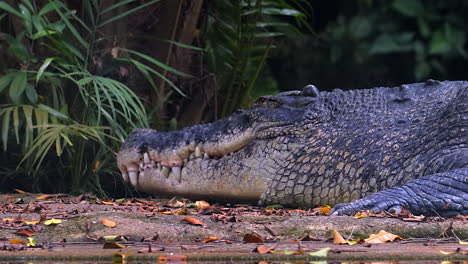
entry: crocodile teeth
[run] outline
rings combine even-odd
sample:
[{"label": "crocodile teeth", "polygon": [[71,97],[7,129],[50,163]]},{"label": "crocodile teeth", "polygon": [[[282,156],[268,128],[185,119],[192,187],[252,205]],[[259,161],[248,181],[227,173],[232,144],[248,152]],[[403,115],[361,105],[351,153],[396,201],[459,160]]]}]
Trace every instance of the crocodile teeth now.
[{"label": "crocodile teeth", "polygon": [[135,186],[137,185],[138,173],[137,171],[130,171],[128,174],[131,185]]},{"label": "crocodile teeth", "polygon": [[169,176],[170,171],[169,167],[165,166],[163,166],[162,169],[162,173],[167,179]]},{"label": "crocodile teeth", "polygon": [[202,157],[202,153],[200,148],[198,145],[195,150],[195,157],[200,158]]},{"label": "crocodile teeth", "polygon": [[189,158],[190,160],[195,158],[195,155],[192,153],[190,153]]},{"label": "crocodile teeth", "polygon": [[144,153],[144,159],[143,160],[145,164],[149,164],[150,163],[150,159],[148,153]]},{"label": "crocodile teeth", "polygon": [[205,159],[209,159],[209,155],[206,153],[205,152],[203,158]]},{"label": "crocodile teeth", "polygon": [[144,165],[143,161],[140,161],[139,163],[139,167],[142,169],[144,169]]},{"label": "crocodile teeth", "polygon": [[122,173],[122,175],[124,182],[128,183],[129,181],[129,177],[128,173]]},{"label": "crocodile teeth", "polygon": [[171,168],[172,170],[171,174],[172,173],[174,178],[179,180],[179,184],[181,181],[181,167],[173,167]]}]

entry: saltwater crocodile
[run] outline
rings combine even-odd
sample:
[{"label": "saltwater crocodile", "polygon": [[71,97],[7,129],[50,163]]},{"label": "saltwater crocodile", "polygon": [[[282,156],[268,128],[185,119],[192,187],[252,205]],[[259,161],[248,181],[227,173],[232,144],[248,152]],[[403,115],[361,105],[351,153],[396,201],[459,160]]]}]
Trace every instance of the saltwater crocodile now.
[{"label": "saltwater crocodile", "polygon": [[379,211],[384,210],[396,212],[406,207],[415,213],[451,215],[468,213],[468,82],[458,81],[438,81],[430,80],[425,83],[410,84],[392,88],[381,87],[363,90],[320,92],[314,85],[308,85],[301,91],[285,92],[275,96],[266,96],[258,98],[249,109],[238,111],[229,117],[212,123],[190,127],[171,132],[159,132],[149,129],[135,129],[122,146],[117,158],[123,178],[137,189],[150,193],[177,195],[194,198],[208,198],[220,200],[242,200],[259,201],[260,205],[275,204],[297,207],[310,207],[320,205],[336,205],[332,212],[336,214],[351,214],[361,210]]}]

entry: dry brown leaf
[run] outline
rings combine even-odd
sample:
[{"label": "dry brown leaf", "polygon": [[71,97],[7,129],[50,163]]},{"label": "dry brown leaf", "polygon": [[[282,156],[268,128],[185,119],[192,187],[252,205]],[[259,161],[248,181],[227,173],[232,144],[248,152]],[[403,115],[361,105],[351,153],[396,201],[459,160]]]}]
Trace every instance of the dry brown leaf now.
[{"label": "dry brown leaf", "polygon": [[28,243],[20,239],[13,239],[8,242],[11,244],[25,244]]},{"label": "dry brown leaf", "polygon": [[204,244],[205,243],[213,242],[219,240],[221,239],[218,237],[212,236],[210,236],[204,239],[203,240]]},{"label": "dry brown leaf", "polygon": [[458,240],[459,244],[464,245],[468,245],[468,242],[466,241],[459,240],[459,242]]},{"label": "dry brown leaf", "polygon": [[360,211],[354,215],[354,218],[358,219],[368,217],[369,215],[367,211]]},{"label": "dry brown leaf", "polygon": [[101,201],[101,204],[108,205],[118,205],[114,202]]},{"label": "dry brown leaf", "polygon": [[198,210],[200,210],[206,207],[210,206],[211,205],[207,202],[202,200],[198,201],[196,201],[195,204],[195,208]]},{"label": "dry brown leaf", "polygon": [[402,239],[400,236],[396,235],[395,235],[384,230],[380,230],[379,233],[370,235],[369,238],[365,239],[365,243],[380,243],[391,242],[397,239]]},{"label": "dry brown leaf", "polygon": [[206,225],[205,223],[193,217],[187,216],[185,216],[183,220],[184,221],[185,221],[193,225],[199,225],[205,227]]},{"label": "dry brown leaf", "polygon": [[258,246],[253,250],[253,252],[257,252],[261,254],[271,253],[272,251],[272,249],[266,247]]},{"label": "dry brown leaf", "polygon": [[112,228],[117,226],[117,223],[106,218],[103,218],[100,220],[102,224],[108,227],[111,227]]},{"label": "dry brown leaf", "polygon": [[264,243],[264,240],[260,237],[258,235],[252,234],[245,234],[243,240],[246,243]]},{"label": "dry brown leaf", "polygon": [[348,243],[347,240],[345,240],[339,232],[335,230],[333,230],[333,244],[346,244]]},{"label": "dry brown leaf", "polygon": [[30,237],[35,235],[34,231],[28,228],[24,228],[20,229],[13,233],[15,234],[23,236]]}]

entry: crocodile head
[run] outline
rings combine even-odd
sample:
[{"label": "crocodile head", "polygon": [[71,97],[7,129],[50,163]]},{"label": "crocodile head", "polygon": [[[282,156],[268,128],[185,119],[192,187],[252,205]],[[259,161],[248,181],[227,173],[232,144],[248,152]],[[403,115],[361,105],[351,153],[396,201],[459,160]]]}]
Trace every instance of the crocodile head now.
[{"label": "crocodile head", "polygon": [[160,132],[150,129],[137,129],[132,131],[122,146],[117,156],[118,166],[124,179],[137,189],[149,193],[183,196],[197,198],[212,198],[220,200],[258,200],[267,187],[276,170],[280,169],[281,163],[295,143],[290,136],[303,134],[305,127],[297,125],[305,120],[314,120],[317,116],[317,109],[313,108],[318,97],[318,90],[313,86],[308,86],[302,91],[288,92],[273,96],[260,97],[249,109],[239,111],[229,117],[212,123],[190,127],[171,132]]}]

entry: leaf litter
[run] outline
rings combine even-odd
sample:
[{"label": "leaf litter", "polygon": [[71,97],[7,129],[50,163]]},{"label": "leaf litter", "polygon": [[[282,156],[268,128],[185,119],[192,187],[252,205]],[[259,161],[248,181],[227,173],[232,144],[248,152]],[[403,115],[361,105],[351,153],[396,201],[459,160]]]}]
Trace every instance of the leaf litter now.
[{"label": "leaf litter", "polygon": [[[95,210],[92,205],[105,206],[115,212],[130,212],[143,214],[148,218],[160,215],[184,215],[183,221],[189,224],[205,228],[210,226],[196,217],[198,215],[210,215],[210,220],[232,225],[238,221],[238,217],[243,215],[258,216],[312,216],[325,215],[329,213],[330,207],[326,206],[303,210],[299,209],[289,209],[278,206],[264,208],[243,204],[226,205],[212,204],[205,201],[198,201],[192,202],[186,199],[172,199],[168,201],[161,200],[157,201],[134,198],[125,198],[109,200],[102,200],[92,195],[71,196],[64,194],[42,194],[28,199],[24,197],[34,195],[26,192],[20,192],[16,196],[3,196],[4,202],[0,204],[0,213],[17,216],[13,218],[0,218],[0,228],[6,229],[11,228],[15,234],[27,237],[29,242],[19,239],[11,239],[7,242],[14,247],[13,250],[25,250],[29,248],[42,247],[44,243],[50,243],[50,241],[36,241],[34,237],[37,232],[44,232],[44,225],[58,225],[64,220],[76,217]],[[312,251],[304,249],[300,241],[324,241],[324,238],[318,238],[306,233],[302,236],[292,240],[297,242],[297,249],[276,250],[276,246],[256,246],[253,251],[262,254],[278,254],[293,255],[308,254],[312,256],[326,256],[329,252],[340,253],[328,247]],[[360,243],[384,243],[403,239],[398,236],[381,230],[379,233],[370,235],[368,239],[346,239],[334,230],[333,244],[339,244],[352,245]],[[243,234],[242,242],[259,244],[275,242],[275,237],[281,237],[281,233],[264,222],[261,227],[271,236],[263,236],[257,233]],[[404,221],[420,222],[429,221],[426,217],[413,215],[408,211],[403,210],[398,214],[376,213],[361,211],[354,218],[381,217],[389,217],[398,218]],[[115,234],[99,238],[88,236],[92,241],[104,241],[104,248],[127,248],[122,242],[133,241],[123,234],[119,235]],[[209,235],[208,229],[208,236],[197,241],[205,243],[217,243],[222,242],[228,244],[233,243],[230,239]],[[138,252],[145,253],[157,250],[165,247],[151,247],[151,242],[159,241],[157,233],[153,237],[145,238],[140,241],[148,241],[148,247]],[[110,227],[118,226],[116,222],[103,217],[100,221],[103,225]],[[24,219],[21,214],[39,214],[39,219]],[[83,205],[78,208],[70,209],[67,204],[76,204]],[[195,246],[189,247],[185,250],[195,250],[204,248]],[[453,254],[466,254],[466,250],[459,250]],[[460,216],[458,220],[467,221],[467,216]],[[465,241],[459,240],[458,244],[467,245]],[[161,260],[163,262],[173,259],[169,257]],[[90,223],[88,223],[87,232],[91,229]],[[233,233],[243,232],[233,229]],[[158,243],[171,242],[169,241],[162,241]]]}]

